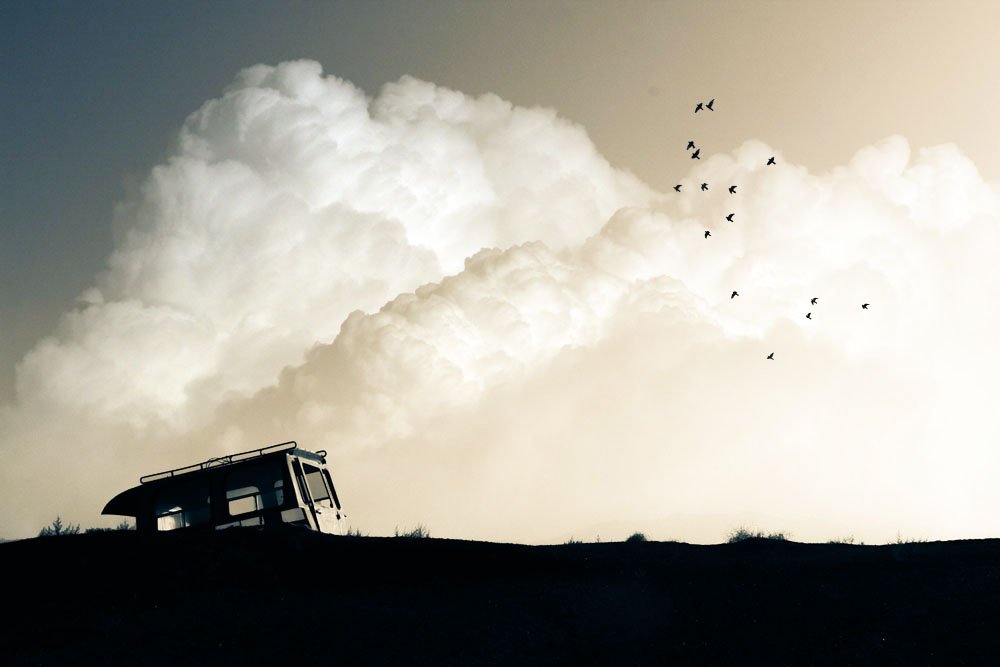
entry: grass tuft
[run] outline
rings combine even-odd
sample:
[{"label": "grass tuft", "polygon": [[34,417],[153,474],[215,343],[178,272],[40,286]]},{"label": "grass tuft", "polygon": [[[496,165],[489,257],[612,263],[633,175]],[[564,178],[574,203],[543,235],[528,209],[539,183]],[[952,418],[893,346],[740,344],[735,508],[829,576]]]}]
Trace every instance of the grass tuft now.
[{"label": "grass tuft", "polygon": [[411,530],[400,533],[398,527],[395,530],[394,537],[412,538],[430,538],[431,536],[430,532],[421,524],[419,524]]}]

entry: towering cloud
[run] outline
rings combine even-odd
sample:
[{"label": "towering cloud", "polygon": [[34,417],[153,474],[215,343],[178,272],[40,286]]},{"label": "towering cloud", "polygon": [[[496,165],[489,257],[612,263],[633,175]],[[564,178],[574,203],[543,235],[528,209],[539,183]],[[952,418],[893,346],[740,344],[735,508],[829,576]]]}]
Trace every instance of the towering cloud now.
[{"label": "towering cloud", "polygon": [[581,130],[548,110],[516,108],[492,95],[476,99],[407,77],[386,87],[374,101],[345,81],[322,75],[318,63],[303,61],[245,70],[222,98],[209,101],[183,124],[175,154],[151,174],[137,197],[119,206],[115,222],[120,239],[97,286],[83,294],[84,306],[66,316],[58,333],[42,342],[24,360],[17,375],[19,400],[54,410],[78,410],[137,425],[205,416],[223,396],[252,392],[272,382],[282,367],[299,362],[311,344],[332,339],[348,312],[375,309],[395,295],[460,269],[465,258],[479,250],[537,240],[556,250],[577,243],[596,231],[618,207],[648,201],[651,193],[634,178],[610,167]]},{"label": "towering cloud", "polygon": [[[699,193],[662,199],[652,208],[623,208],[593,237],[558,254],[538,243],[478,253],[459,274],[398,297],[373,314],[353,313],[331,344],[318,346],[275,387],[225,417],[223,424],[251,424],[251,432],[298,433],[346,457],[370,472],[348,486],[380,520],[433,521],[456,533],[484,537],[547,539],[579,526],[616,528],[638,517],[708,540],[742,518],[784,522],[808,539],[844,530],[878,540],[902,530],[957,536],[997,530],[996,522],[974,508],[974,496],[1000,500],[982,471],[997,461],[990,443],[1000,432],[984,408],[999,372],[986,347],[998,324],[994,312],[974,305],[991,300],[1000,285],[980,244],[997,241],[997,196],[953,148],[926,149],[911,163],[906,141],[893,138],[859,152],[850,165],[819,177],[793,165],[764,169],[768,148],[755,142],[706,163],[691,179],[741,184],[741,197]],[[714,514],[700,526],[684,522],[677,514]],[[942,200],[959,200],[930,216],[926,207]],[[413,497],[385,494],[413,485]]]},{"label": "towering cloud", "polygon": [[[923,149],[914,157],[902,137],[864,148],[845,166],[819,176],[784,160],[765,168],[773,149],[751,140],[731,153],[704,157],[689,180],[714,184],[711,191],[658,194],[606,164],[582,131],[547,111],[515,108],[491,95],[475,99],[408,78],[387,86],[374,101],[306,61],[244,71],[230,90],[187,119],[175,158],[154,171],[139,197],[119,207],[119,239],[106,273],[52,338],[41,342],[19,367],[19,403],[0,416],[0,444],[20,462],[2,472],[5,500],[20,497],[39,468],[73,479],[36,507],[22,502],[3,524],[21,530],[65,509],[74,497],[90,512],[134,474],[288,437],[329,450],[357,525],[377,533],[420,520],[442,535],[543,541],[602,529],[608,537],[639,527],[660,536],[709,541],[741,521],[764,521],[809,540],[846,530],[864,539],[886,538],[898,530],[938,537],[983,535],[1000,529],[988,507],[1000,500],[988,473],[1000,460],[993,445],[1000,433],[990,409],[1000,371],[991,350],[1000,322],[989,304],[1000,290],[990,251],[1000,239],[998,193],[953,146]],[[93,463],[73,469],[58,457],[83,451]]]}]

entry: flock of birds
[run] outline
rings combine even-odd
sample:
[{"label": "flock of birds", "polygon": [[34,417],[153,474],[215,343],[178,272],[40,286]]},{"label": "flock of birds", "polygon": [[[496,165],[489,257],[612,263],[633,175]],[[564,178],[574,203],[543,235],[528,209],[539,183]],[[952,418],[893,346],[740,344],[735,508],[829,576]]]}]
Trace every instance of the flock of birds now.
[{"label": "flock of birds", "polygon": [[[694,111],[696,114],[706,109],[709,111],[714,111],[715,97],[708,102],[704,103],[700,101],[696,104]],[[700,160],[700,148],[698,148],[693,140],[688,140],[686,151],[692,151],[689,158]],[[765,165],[770,166],[775,165],[776,161],[774,156],[770,156]],[[728,189],[729,194],[736,195],[737,185],[730,185]],[[735,213],[730,213],[724,217],[730,223],[734,222]],[[810,300],[810,305],[817,305],[819,301],[819,297],[812,297]],[[708,183],[703,182],[700,187],[701,191],[707,191],[709,187]],[[740,296],[738,291],[733,290],[730,296],[730,300]],[[682,184],[676,184],[673,188],[675,192],[681,192]],[[864,311],[869,309],[870,303],[861,303],[861,307]],[[770,352],[765,359],[774,361],[774,352]],[[704,239],[711,237],[711,232],[708,230],[704,230]],[[812,311],[806,313],[806,319],[812,320]]]}]

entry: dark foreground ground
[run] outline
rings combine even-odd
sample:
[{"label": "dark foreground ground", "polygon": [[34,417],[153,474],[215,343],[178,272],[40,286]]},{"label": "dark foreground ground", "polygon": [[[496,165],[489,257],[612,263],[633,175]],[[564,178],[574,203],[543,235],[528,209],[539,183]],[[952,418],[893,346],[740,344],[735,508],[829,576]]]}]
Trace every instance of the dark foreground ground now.
[{"label": "dark foreground ground", "polygon": [[5,618],[0,624],[0,664],[79,665],[446,665],[620,664],[805,665],[897,664],[920,665],[1000,664],[1000,539],[882,546],[816,545],[753,539],[733,545],[701,546],[673,543],[605,543],[538,547],[428,539],[334,537],[296,532],[271,534],[236,530],[207,535],[142,536],[128,532],[42,538],[0,545]]}]

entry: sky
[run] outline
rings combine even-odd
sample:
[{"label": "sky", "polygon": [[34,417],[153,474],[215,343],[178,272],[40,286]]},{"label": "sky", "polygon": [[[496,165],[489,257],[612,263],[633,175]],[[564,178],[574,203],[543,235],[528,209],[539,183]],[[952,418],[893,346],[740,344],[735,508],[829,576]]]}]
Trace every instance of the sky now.
[{"label": "sky", "polygon": [[[988,3],[871,2],[375,3],[14,3],[1,9],[2,54],[10,72],[2,92],[0,197],[0,536],[29,536],[56,515],[95,526],[102,503],[141,474],[289,438],[329,451],[342,496],[359,528],[378,535],[421,522],[439,536],[541,542],[645,532],[652,538],[712,543],[741,523],[791,533],[796,539],[993,536],[998,426],[990,413],[998,378],[991,348],[999,323],[987,304],[1000,288],[992,266],[998,229],[1000,54],[993,43],[1000,10]],[[41,475],[53,480],[44,500],[28,495]],[[692,113],[695,102],[715,97],[714,112]],[[702,161],[689,160],[687,140],[701,147]]]}]

